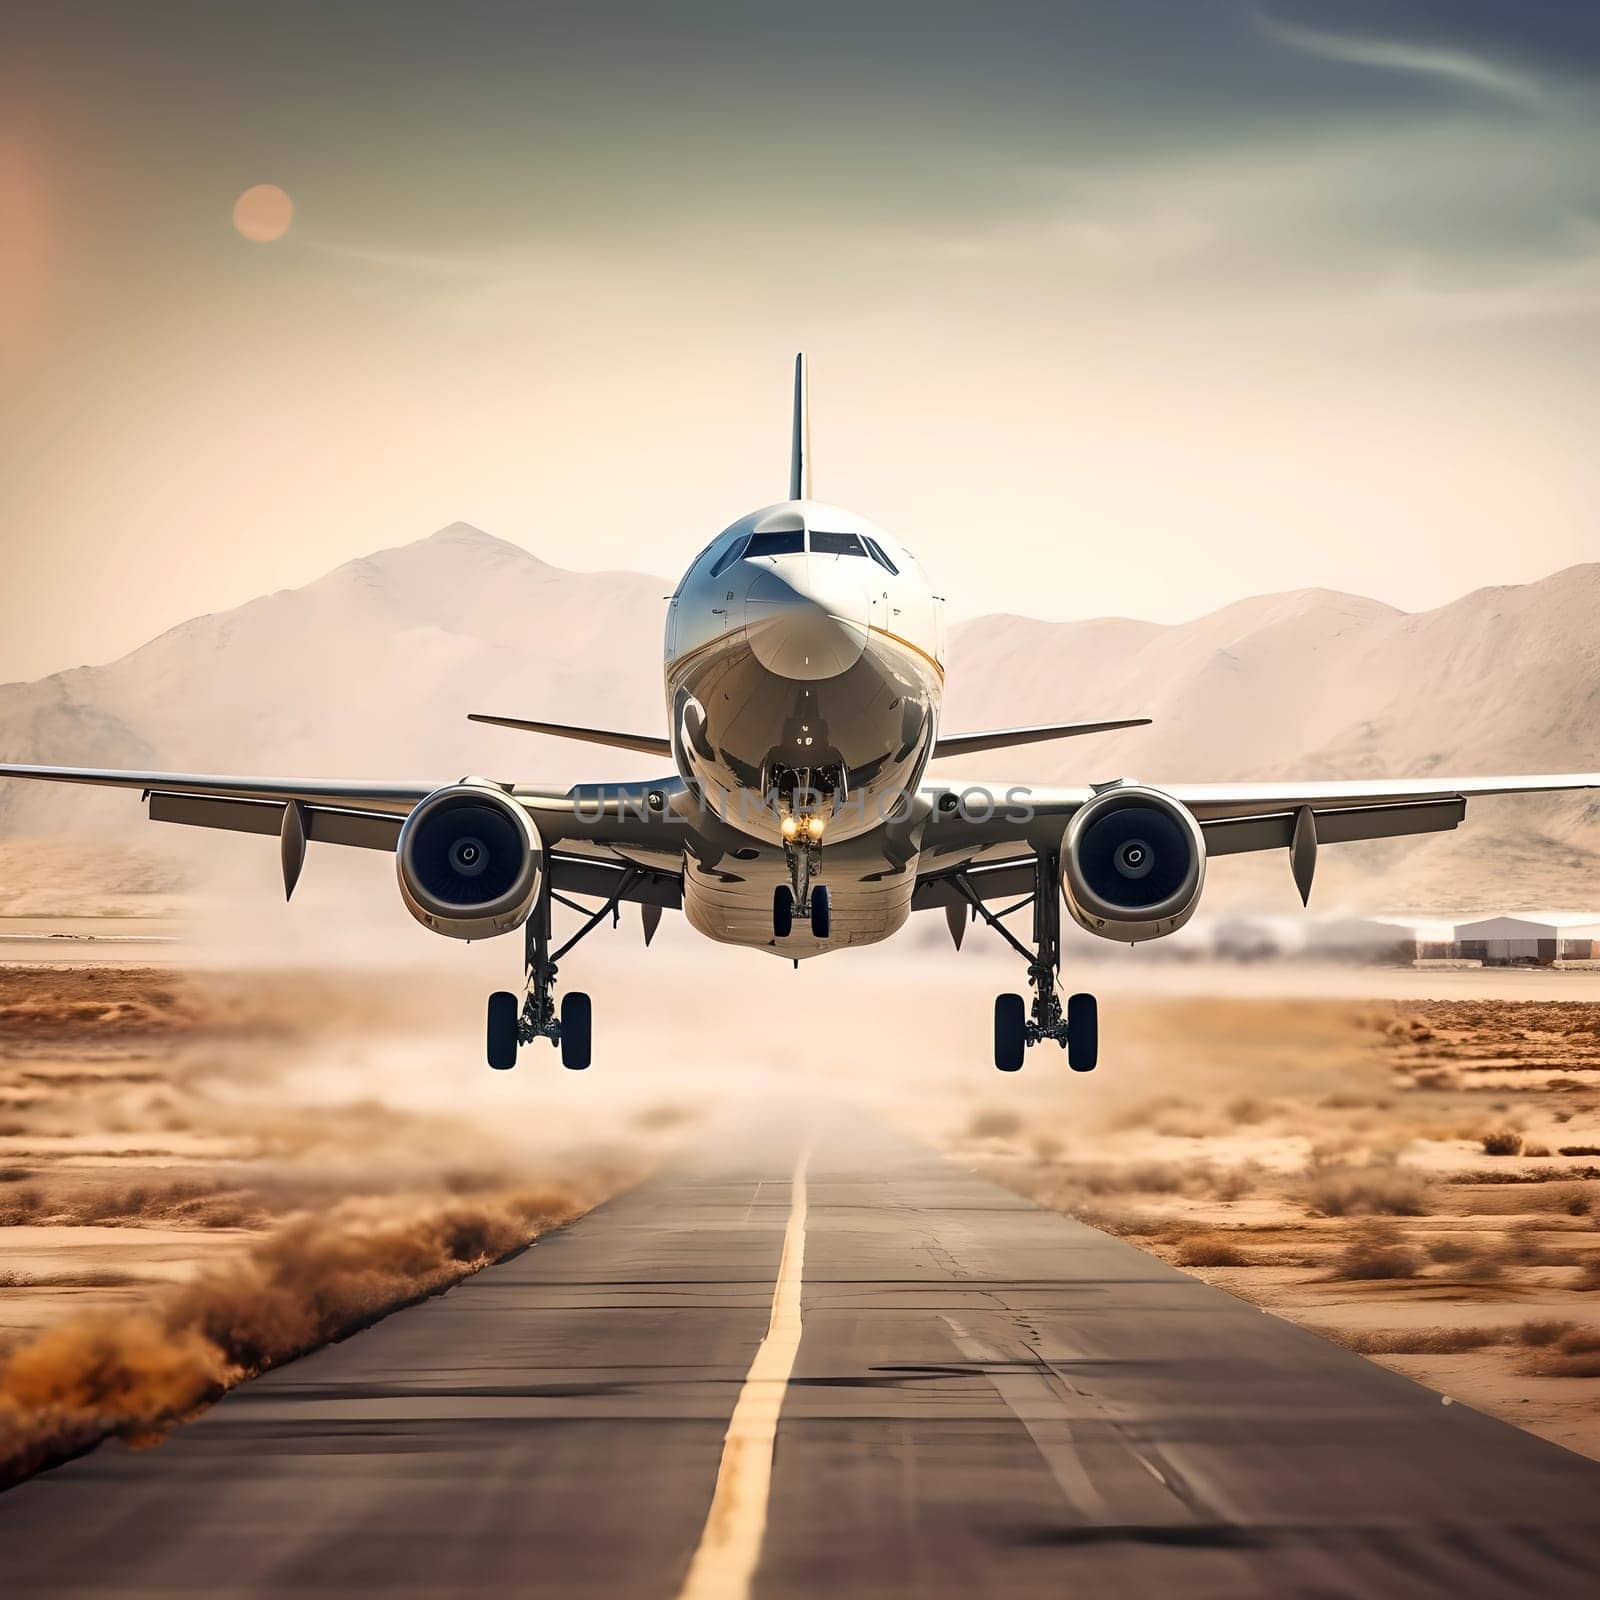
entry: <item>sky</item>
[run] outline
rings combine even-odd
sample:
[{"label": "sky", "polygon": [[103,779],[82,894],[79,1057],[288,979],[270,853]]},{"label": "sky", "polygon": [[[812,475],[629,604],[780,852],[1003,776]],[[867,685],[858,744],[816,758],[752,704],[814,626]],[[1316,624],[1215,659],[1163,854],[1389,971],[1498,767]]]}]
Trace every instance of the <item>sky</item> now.
[{"label": "sky", "polygon": [[[1423,609],[1482,585],[1527,581],[1600,554],[1600,8],[1557,0],[986,0],[555,4],[7,0],[0,21],[0,681],[114,657],[180,620],[308,581],[343,561],[464,519],[562,566],[676,573],[718,528],[786,492],[790,359],[810,352],[816,492],[888,525],[923,559],[956,613],[1189,618],[1250,593],[1324,585]],[[260,184],[282,189],[293,216],[252,213],[239,197]]]}]

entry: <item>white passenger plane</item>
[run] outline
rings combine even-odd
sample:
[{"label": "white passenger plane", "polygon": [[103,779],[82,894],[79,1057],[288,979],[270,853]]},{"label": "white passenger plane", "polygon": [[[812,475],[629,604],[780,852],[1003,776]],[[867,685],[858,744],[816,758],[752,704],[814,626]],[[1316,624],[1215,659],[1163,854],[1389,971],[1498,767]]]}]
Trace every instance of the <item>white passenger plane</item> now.
[{"label": "white passenger plane", "polygon": [[[1061,904],[1091,934],[1134,943],[1181,929],[1199,903],[1208,856],[1283,848],[1303,898],[1308,898],[1319,844],[1454,829],[1475,796],[1600,788],[1600,774],[1150,787],[1127,779],[1045,790],[928,779],[929,761],[1147,723],[1128,719],[947,735],[938,728],[944,673],[943,606],[909,549],[863,518],[811,498],[806,370],[796,358],[789,499],[741,517],[699,552],[669,603],[665,644],[666,736],[638,735],[492,715],[473,719],[672,759],[672,774],[634,783],[582,785],[563,792],[471,777],[437,786],[0,765],[0,776],[119,786],[144,791],[152,819],[279,836],[286,893],[293,894],[309,840],[394,851],[403,903],[427,928],[463,940],[524,930],[525,993],[491,995],[487,1022],[490,1065],[512,1067],[520,1045],[549,1038],[571,1069],[590,1064],[589,997],[569,991],[555,1007],[556,962],[624,900],[641,905],[647,943],[665,909],[680,909],[705,936],[795,959],[886,939],[917,909],[942,909],[958,949],[968,917],[990,924],[1026,961],[1031,1000],[1009,993],[995,1000],[995,1066],[1016,1071],[1029,1045],[1053,1039],[1079,1072],[1096,1065],[1099,1029],[1092,995],[1059,996]],[[551,951],[551,904],[575,895],[603,902],[571,940]],[[1000,920],[1031,907],[1031,948]]]}]

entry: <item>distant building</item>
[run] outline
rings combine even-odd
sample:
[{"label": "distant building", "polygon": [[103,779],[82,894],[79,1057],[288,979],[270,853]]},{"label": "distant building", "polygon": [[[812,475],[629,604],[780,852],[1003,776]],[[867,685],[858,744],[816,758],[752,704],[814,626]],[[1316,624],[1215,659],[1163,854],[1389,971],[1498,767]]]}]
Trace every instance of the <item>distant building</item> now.
[{"label": "distant building", "polygon": [[1499,916],[1458,924],[1453,931],[1457,952],[1463,958],[1480,960],[1489,965],[1527,964],[1548,966],[1558,962],[1600,960],[1600,917],[1593,913],[1524,913]]},{"label": "distant building", "polygon": [[1306,929],[1306,954],[1346,962],[1410,962],[1425,952],[1428,941],[1450,940],[1453,929],[1432,921],[1383,914],[1377,915],[1339,915],[1311,919]]}]

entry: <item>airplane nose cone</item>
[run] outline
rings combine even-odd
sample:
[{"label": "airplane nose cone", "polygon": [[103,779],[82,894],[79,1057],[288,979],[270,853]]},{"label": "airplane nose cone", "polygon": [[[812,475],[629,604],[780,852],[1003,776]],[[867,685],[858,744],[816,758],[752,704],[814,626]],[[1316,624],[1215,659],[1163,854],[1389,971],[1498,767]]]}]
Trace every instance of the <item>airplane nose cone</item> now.
[{"label": "airplane nose cone", "polygon": [[756,575],[746,596],[745,625],[747,642],[761,664],[775,674],[794,680],[824,680],[849,670],[864,653],[868,636],[869,601],[865,578],[855,571],[856,563],[834,558],[801,558],[782,561]]}]

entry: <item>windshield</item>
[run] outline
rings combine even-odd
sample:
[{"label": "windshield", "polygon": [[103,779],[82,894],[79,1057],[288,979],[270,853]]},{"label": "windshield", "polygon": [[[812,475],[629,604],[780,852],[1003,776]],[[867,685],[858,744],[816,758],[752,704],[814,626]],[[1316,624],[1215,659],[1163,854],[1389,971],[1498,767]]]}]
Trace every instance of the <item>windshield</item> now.
[{"label": "windshield", "polygon": [[752,536],[743,554],[747,558],[796,554],[804,553],[804,529],[789,530],[757,533]]},{"label": "windshield", "polygon": [[810,533],[810,548],[813,553],[864,557],[865,553],[860,539],[856,534],[824,531],[813,529]]}]

